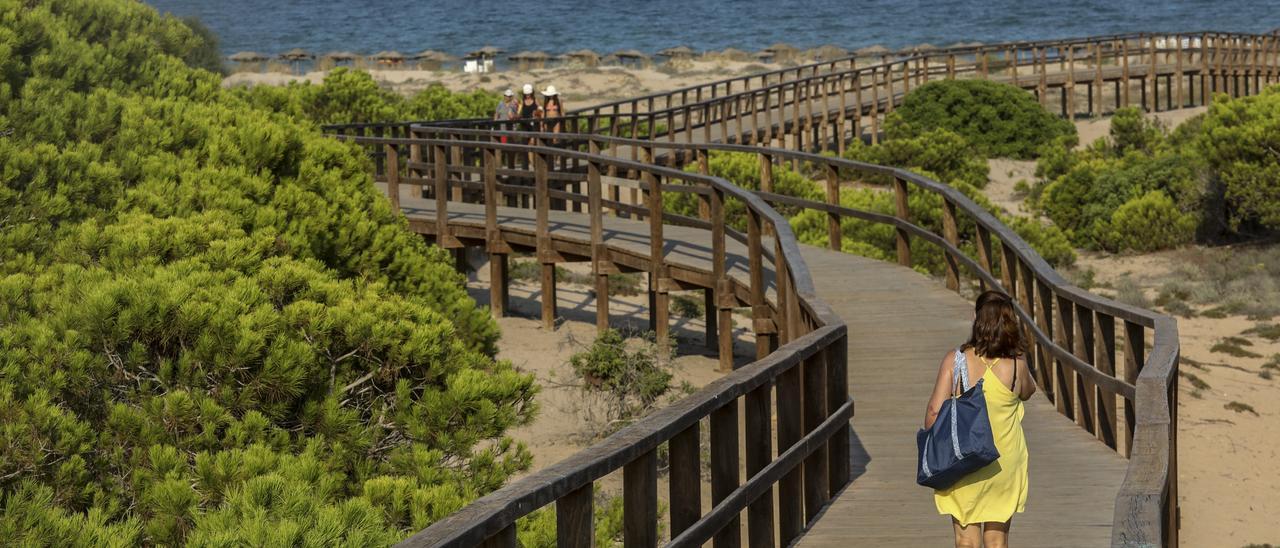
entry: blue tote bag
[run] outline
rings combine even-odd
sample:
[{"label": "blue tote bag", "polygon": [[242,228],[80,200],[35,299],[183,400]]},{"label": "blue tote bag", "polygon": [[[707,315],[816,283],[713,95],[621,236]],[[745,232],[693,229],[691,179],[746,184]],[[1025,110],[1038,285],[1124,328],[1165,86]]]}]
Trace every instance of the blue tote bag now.
[{"label": "blue tote bag", "polygon": [[936,420],[930,429],[920,429],[917,435],[919,458],[917,483],[938,490],[949,488],[965,476],[999,459],[999,453],[994,443],[981,378],[969,388],[967,360],[963,352],[957,349],[953,366],[954,387],[950,398],[943,402]]}]

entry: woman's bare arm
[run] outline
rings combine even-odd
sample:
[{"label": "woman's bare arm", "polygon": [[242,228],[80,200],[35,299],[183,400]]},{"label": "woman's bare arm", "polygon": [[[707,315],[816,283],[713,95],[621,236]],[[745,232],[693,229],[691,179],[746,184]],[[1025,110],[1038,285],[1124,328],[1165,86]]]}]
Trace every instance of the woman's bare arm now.
[{"label": "woman's bare arm", "polygon": [[1015,359],[1015,373],[1017,381],[1018,397],[1024,401],[1030,399],[1037,389],[1036,384],[1029,369],[1028,362],[1022,358]]},{"label": "woman's bare arm", "polygon": [[952,366],[954,362],[954,351],[950,351],[943,357],[933,391],[927,404],[924,428],[930,428],[936,419],[942,404],[950,395],[953,383],[952,376]]}]

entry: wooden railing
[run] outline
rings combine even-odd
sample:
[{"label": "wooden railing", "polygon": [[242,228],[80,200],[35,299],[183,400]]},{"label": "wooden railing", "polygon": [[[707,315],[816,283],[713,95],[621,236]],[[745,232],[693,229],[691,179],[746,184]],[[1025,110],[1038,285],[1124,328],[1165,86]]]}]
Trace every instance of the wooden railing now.
[{"label": "wooden railing", "polygon": [[[1280,79],[1280,36],[1207,33],[1138,34],[933,51],[860,68],[852,59],[737,79],[745,89],[722,82],[584,110],[559,120],[563,133],[516,133],[514,125],[483,120],[331,126],[330,132],[372,148],[376,171],[398,207],[399,185],[421,185],[435,200],[437,226],[424,229],[445,246],[461,246],[444,214],[452,201],[485,203],[486,225],[476,236],[496,256],[504,256],[523,235],[508,233],[495,221],[497,206],[536,208],[539,228],[525,247],[535,250],[543,267],[543,294],[554,294],[555,241],[545,229],[552,208],[589,215],[592,238],[578,253],[592,261],[597,290],[598,326],[607,327],[607,286],[600,277],[621,268],[650,273],[654,328],[665,337],[664,287],[706,288],[719,328],[709,326],[708,340],[718,339],[722,368],[732,367],[731,342],[724,333],[734,306],[751,306],[758,359],[667,410],[661,411],[578,455],[497,491],[410,539],[412,545],[469,545],[486,539],[511,543],[516,519],[555,501],[563,546],[587,541],[590,485],[612,470],[624,469],[628,544],[652,545],[654,490],[649,458],[663,443],[689,461],[672,467],[672,544],[694,545],[715,537],[717,546],[735,545],[738,513],[747,508],[751,545],[786,544],[847,480],[847,431],[835,424],[852,414],[845,383],[844,326],[816,297],[788,222],[770,204],[826,212],[829,245],[839,250],[844,217],[894,226],[899,264],[912,266],[911,248],[921,242],[943,250],[946,286],[958,290],[966,274],[983,287],[998,287],[1015,297],[1023,327],[1030,336],[1036,381],[1061,413],[1130,460],[1127,478],[1117,489],[1112,544],[1123,546],[1176,546],[1178,525],[1176,429],[1178,342],[1174,319],[1093,295],[1069,284],[1008,227],[955,189],[900,169],[871,165],[814,154],[856,139],[877,140],[881,121],[912,88],[935,78],[996,78],[1033,91],[1047,107],[1049,92],[1058,89],[1062,116],[1079,115],[1074,87],[1087,86],[1087,114],[1104,114],[1104,84],[1115,83],[1110,103],[1118,107],[1138,104],[1149,110],[1206,104],[1213,92],[1247,96]],[[893,216],[840,206],[842,172],[890,177],[898,208]],[[676,268],[662,253],[663,226],[689,226],[710,231],[714,250],[710,269]],[[759,154],[762,167],[759,191],[749,192],[706,174],[707,157],[718,150]],[[651,237],[650,256],[641,259],[600,241],[599,234],[605,214],[648,221]],[[773,193],[770,166],[783,162],[806,166],[827,178],[824,202]],[[713,509],[701,516],[694,490],[695,467],[687,453],[699,434],[697,420],[711,416]],[[941,235],[912,222],[905,203],[913,191],[941,197],[943,225]],[[737,429],[728,417],[741,397],[747,410],[747,481],[738,485]],[[696,193],[703,205],[699,219],[664,213],[662,195],[673,192]],[[740,234],[724,223],[722,209],[726,197],[747,203],[749,231]],[[740,243],[750,256],[747,272],[727,273],[722,260],[728,240]],[[782,398],[783,393],[819,394],[827,385],[824,407],[798,410],[805,398]],[[751,436],[761,426],[767,440],[770,411],[778,415],[777,449]],[[779,484],[777,529],[765,502],[774,482]],[[768,388],[778,389],[776,410],[769,409]],[[528,145],[496,144],[497,136]],[[555,317],[543,301],[544,322]],[[699,174],[675,169],[697,164]]]}]

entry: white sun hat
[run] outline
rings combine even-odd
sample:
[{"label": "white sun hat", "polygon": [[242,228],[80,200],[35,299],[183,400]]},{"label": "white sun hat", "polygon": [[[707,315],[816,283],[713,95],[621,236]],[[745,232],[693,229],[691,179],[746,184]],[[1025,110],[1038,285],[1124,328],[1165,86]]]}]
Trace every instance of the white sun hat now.
[{"label": "white sun hat", "polygon": [[503,95],[507,97],[510,97],[514,95],[514,93],[512,89],[508,88],[509,89],[506,89]]},{"label": "white sun hat", "polygon": [[541,92],[542,95],[547,96],[554,96],[558,94],[558,93],[554,85],[548,85],[546,89]]},{"label": "white sun hat", "polygon": [[534,88],[532,84],[524,84],[522,88],[522,90],[523,94],[528,95],[533,93],[534,92]]}]

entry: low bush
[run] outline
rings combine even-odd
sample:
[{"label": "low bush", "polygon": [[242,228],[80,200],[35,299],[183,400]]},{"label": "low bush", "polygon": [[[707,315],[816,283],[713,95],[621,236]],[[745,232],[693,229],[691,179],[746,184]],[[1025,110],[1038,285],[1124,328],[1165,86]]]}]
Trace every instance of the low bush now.
[{"label": "low bush", "polygon": [[886,131],[891,138],[915,137],[937,129],[945,129],[959,134],[984,155],[993,157],[1032,158],[1043,145],[1059,137],[1076,134],[1074,125],[1045,110],[1032,95],[1012,85],[976,79],[934,81],[912,90],[886,120]]},{"label": "low bush", "polygon": [[1103,248],[1112,251],[1130,250],[1144,252],[1170,248],[1191,242],[1196,229],[1197,220],[1196,215],[1180,211],[1171,198],[1161,191],[1155,190],[1127,202],[1115,210],[1100,243]]}]

